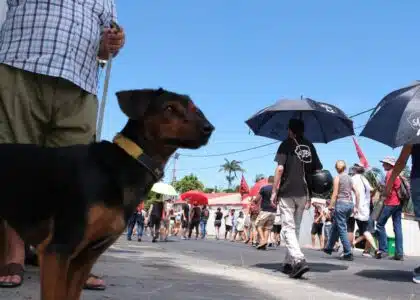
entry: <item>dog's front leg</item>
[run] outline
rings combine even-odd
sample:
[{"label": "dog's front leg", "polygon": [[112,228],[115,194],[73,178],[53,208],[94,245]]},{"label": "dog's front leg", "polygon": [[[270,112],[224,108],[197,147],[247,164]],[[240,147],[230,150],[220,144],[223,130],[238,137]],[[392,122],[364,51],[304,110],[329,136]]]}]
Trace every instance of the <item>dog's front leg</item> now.
[{"label": "dog's front leg", "polygon": [[75,257],[70,261],[69,269],[68,274],[68,293],[67,300],[77,300],[79,299],[85,283],[88,278],[92,268],[95,263],[102,253],[108,248],[116,241],[117,237],[109,237],[109,238],[90,244],[84,249]]},{"label": "dog's front leg", "polygon": [[41,300],[62,300],[67,299],[68,290],[67,287],[67,276],[69,265],[69,256],[57,253],[48,249],[39,254],[40,269],[41,285]]}]

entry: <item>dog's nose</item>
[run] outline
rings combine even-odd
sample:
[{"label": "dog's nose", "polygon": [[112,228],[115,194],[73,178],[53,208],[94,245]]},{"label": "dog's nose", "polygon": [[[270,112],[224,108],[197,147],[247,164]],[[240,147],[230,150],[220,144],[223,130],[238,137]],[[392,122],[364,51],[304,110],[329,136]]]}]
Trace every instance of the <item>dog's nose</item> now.
[{"label": "dog's nose", "polygon": [[215,128],[213,125],[207,122],[203,125],[202,130],[202,132],[206,134],[211,134]]}]

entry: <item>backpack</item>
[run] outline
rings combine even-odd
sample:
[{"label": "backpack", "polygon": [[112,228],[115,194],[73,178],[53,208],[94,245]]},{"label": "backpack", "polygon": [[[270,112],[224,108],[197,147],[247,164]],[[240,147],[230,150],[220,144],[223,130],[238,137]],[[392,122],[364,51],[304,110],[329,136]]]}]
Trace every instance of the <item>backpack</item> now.
[{"label": "backpack", "polygon": [[410,183],[408,179],[402,176],[399,176],[401,183],[400,187],[397,191],[397,195],[400,201],[402,207],[405,208],[411,198],[411,194]]}]

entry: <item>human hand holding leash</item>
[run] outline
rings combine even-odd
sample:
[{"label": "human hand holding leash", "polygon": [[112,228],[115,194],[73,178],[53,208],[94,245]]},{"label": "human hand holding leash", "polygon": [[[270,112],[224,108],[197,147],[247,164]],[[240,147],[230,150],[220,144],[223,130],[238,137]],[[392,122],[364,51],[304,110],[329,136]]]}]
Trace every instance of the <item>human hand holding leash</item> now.
[{"label": "human hand holding leash", "polygon": [[123,28],[116,23],[112,21],[111,27],[104,29],[102,38],[100,46],[100,52],[99,56],[101,59],[108,60],[110,55],[115,56],[121,48],[122,49],[125,43],[125,33]]}]

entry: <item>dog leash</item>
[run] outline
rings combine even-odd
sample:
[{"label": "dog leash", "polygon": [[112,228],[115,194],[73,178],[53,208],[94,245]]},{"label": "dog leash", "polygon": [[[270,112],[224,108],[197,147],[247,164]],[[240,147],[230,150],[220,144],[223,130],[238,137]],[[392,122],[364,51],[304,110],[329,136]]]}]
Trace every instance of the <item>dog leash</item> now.
[{"label": "dog leash", "polygon": [[[104,114],[105,110],[108,91],[108,88],[110,79],[111,71],[113,56],[114,55],[110,54],[106,65],[106,72],[105,76],[103,92],[102,99],[100,104],[96,134],[96,141],[100,141],[101,140],[101,136],[103,124]],[[110,27],[114,29],[120,30],[119,26],[116,22],[112,21]]]}]

